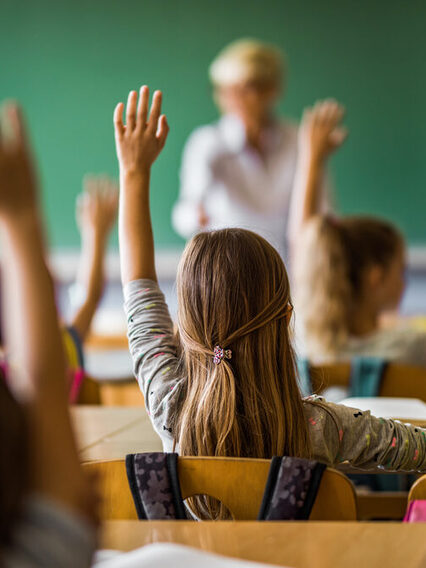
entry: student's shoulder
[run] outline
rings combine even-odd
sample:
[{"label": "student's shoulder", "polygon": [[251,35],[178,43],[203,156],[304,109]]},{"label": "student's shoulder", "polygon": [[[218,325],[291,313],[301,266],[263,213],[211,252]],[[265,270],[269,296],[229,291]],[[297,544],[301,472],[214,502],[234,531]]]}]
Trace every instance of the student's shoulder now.
[{"label": "student's shoulder", "polygon": [[303,399],[303,407],[312,447],[313,458],[330,465],[334,464],[339,442],[339,432],[341,428],[339,421],[336,417],[332,407],[322,396],[313,395]]},{"label": "student's shoulder", "polygon": [[352,422],[358,410],[341,404],[328,401],[323,396],[312,395],[303,399],[305,415],[308,423],[313,427],[321,427],[330,433],[333,431],[338,433],[348,422]]},{"label": "student's shoulder", "polygon": [[406,344],[407,354],[405,362],[412,365],[426,367],[426,333],[421,331],[413,330],[409,330],[409,333],[406,334]]},{"label": "student's shoulder", "polygon": [[312,423],[313,418],[315,421],[315,417],[322,417],[321,420],[325,418],[330,418],[334,419],[333,409],[323,396],[313,394],[304,398],[303,399],[303,404],[305,415],[308,421]]},{"label": "student's shoulder", "polygon": [[382,344],[384,356],[388,355],[390,360],[394,360],[403,363],[416,366],[426,366],[426,333],[414,329],[406,328],[396,328],[378,332],[377,338],[378,345]]}]

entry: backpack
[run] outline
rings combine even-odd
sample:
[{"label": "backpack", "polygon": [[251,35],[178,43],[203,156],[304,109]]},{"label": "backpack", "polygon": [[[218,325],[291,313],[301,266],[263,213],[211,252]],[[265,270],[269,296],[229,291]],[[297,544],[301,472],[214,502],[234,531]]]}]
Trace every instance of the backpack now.
[{"label": "backpack", "polygon": [[[183,501],[179,483],[177,466],[178,454],[174,453],[159,453],[130,454],[126,456],[126,470],[129,484],[139,519],[150,520],[173,520],[190,518]],[[261,505],[258,516],[258,520],[304,520],[308,519],[318,491],[322,476],[326,466],[316,461],[290,457],[273,457],[271,463]]]}]

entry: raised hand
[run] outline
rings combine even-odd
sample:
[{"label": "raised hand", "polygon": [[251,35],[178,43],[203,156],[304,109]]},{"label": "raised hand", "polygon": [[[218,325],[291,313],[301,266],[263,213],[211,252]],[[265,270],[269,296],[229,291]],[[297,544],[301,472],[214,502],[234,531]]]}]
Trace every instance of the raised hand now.
[{"label": "raised hand", "polygon": [[310,158],[321,162],[325,159],[334,151],[342,145],[347,135],[347,130],[341,124],[344,114],[344,107],[334,100],[330,99],[318,102],[311,108],[305,109],[302,120],[299,132],[299,148],[301,153],[309,155]]},{"label": "raised hand", "polygon": [[14,103],[4,104],[1,115],[0,156],[0,221],[2,237],[3,268],[2,272],[5,313],[5,344],[17,363],[11,369],[8,378],[8,383],[15,394],[24,398],[27,421],[26,427],[32,466],[28,476],[28,487],[32,492],[73,511],[93,519],[94,515],[91,499],[92,492],[82,471],[68,411],[68,389],[62,340],[59,328],[52,279],[46,266],[42,232],[41,216],[37,206],[36,185],[28,143],[19,106]]},{"label": "raised hand", "polygon": [[20,108],[16,103],[10,102],[3,105],[0,115],[0,215],[5,219],[25,211],[33,211],[36,207],[36,186],[35,177],[22,115]]},{"label": "raised hand", "polygon": [[84,340],[90,329],[91,324],[103,292],[105,277],[105,263],[107,239],[117,217],[118,201],[118,184],[112,179],[106,176],[86,175],[83,182],[84,192],[77,198],[77,221],[81,235],[81,252],[74,297],[78,307],[70,323],[77,331],[81,339]]},{"label": "raised hand", "polygon": [[150,111],[148,117],[149,95],[149,90],[147,86],[143,86],[140,90],[139,99],[136,91],[131,91],[128,96],[126,112],[126,125],[123,124],[123,116],[124,104],[120,103],[116,106],[114,114],[114,124],[117,155],[121,173],[131,174],[148,172],[165,144],[169,129],[165,115],[161,115],[162,94],[159,90],[154,93]]},{"label": "raised hand", "polygon": [[162,93],[158,90],[154,93],[151,109],[148,118],[149,89],[144,85],[140,90],[139,103],[136,91],[129,92],[126,111],[126,125],[123,124],[123,102],[117,105],[114,112],[114,125],[117,155],[120,168],[119,232],[120,257],[122,281],[124,285],[133,280],[144,278],[156,280],[154,256],[154,243],[151,222],[149,198],[150,174],[151,167],[164,146],[169,129],[165,116],[161,114]]},{"label": "raised hand", "polygon": [[90,238],[100,239],[102,241],[106,240],[115,222],[117,216],[118,202],[118,185],[116,181],[106,176],[96,176],[91,174],[85,176],[83,182],[83,192],[77,197],[76,214],[77,222],[83,239]]}]

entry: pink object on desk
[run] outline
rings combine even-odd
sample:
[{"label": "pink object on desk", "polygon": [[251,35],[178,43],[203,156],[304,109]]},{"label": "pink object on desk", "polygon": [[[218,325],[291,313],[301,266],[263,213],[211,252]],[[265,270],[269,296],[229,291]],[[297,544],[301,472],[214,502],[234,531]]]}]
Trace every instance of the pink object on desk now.
[{"label": "pink object on desk", "polygon": [[426,522],[426,500],[414,500],[409,503],[403,522]]}]

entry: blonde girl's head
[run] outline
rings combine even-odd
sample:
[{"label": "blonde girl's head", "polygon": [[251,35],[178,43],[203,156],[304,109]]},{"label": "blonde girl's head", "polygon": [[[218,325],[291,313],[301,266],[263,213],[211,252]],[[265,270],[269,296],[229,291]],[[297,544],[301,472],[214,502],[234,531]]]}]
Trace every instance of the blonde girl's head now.
[{"label": "blonde girl's head", "polygon": [[[175,430],[182,455],[229,456],[269,458],[275,455],[309,455],[309,440],[296,375],[294,354],[290,341],[288,328],[292,310],[288,278],[283,262],[275,249],[257,234],[241,229],[226,229],[196,235],[186,247],[179,267],[177,283],[178,303],[178,324],[185,374],[185,393]],[[218,365],[213,360],[215,346],[231,351],[231,359],[223,358]]]},{"label": "blonde girl's head", "polygon": [[317,216],[307,223],[300,241],[295,259],[294,274],[295,301],[298,314],[302,322],[308,355],[313,359],[334,360],[352,334],[357,310],[362,305],[366,304],[377,314],[386,309],[396,308],[401,298],[404,285],[404,244],[402,236],[393,225],[380,219],[365,217],[348,217],[339,220],[328,216]]}]

